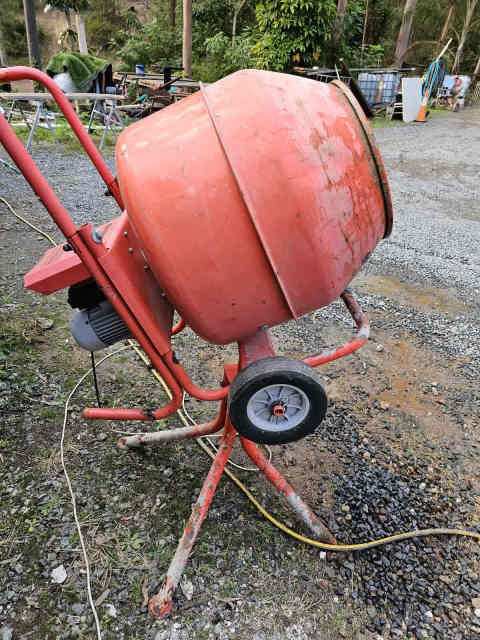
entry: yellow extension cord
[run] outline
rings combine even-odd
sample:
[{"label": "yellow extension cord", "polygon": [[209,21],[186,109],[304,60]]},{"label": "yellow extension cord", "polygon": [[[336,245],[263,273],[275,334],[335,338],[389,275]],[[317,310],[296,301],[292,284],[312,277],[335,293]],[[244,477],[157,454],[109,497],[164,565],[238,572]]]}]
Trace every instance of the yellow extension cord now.
[{"label": "yellow extension cord", "polygon": [[58,245],[51,236],[34,225],[29,221],[23,217],[14,210],[6,199],[0,196],[0,201],[4,203],[13,215],[25,224],[27,225],[46,238],[54,246]]},{"label": "yellow extension cord", "polygon": [[[331,544],[317,541],[297,533],[279,521],[266,511],[237,476],[225,467],[224,472],[247,497],[262,514],[266,518],[279,529],[290,536],[302,542],[324,550],[337,551],[359,551],[415,537],[423,537],[433,535],[454,535],[472,538],[480,542],[480,534],[466,530],[441,528],[431,529],[415,530],[363,543],[351,544]],[[172,398],[170,390],[163,379],[157,371],[151,367],[151,364],[147,358],[130,339],[128,342],[131,347],[148,367],[154,376],[161,385],[169,398]],[[52,245],[56,246],[55,242],[51,237],[14,211],[10,204],[2,196],[0,199],[16,217],[48,239]],[[209,457],[214,459],[215,455],[199,437],[196,441]],[[191,426],[182,411],[178,409],[177,414],[185,426]]]},{"label": "yellow extension cord", "polygon": [[[274,525],[285,533],[302,542],[324,550],[337,551],[359,551],[415,537],[423,537],[433,535],[455,535],[473,538],[480,541],[480,534],[464,530],[439,528],[431,529],[415,530],[363,543],[351,544],[331,544],[317,541],[302,535],[289,528],[267,512],[235,474],[225,468],[224,472],[241,490],[260,512],[266,518]],[[130,339],[128,343],[146,365],[163,388],[169,398],[172,398],[170,390],[163,379],[157,371],[153,369],[150,362],[145,355]],[[205,452],[214,460],[215,455],[201,439],[197,437],[196,441]],[[182,411],[178,409],[177,414],[185,426],[191,426]]]}]

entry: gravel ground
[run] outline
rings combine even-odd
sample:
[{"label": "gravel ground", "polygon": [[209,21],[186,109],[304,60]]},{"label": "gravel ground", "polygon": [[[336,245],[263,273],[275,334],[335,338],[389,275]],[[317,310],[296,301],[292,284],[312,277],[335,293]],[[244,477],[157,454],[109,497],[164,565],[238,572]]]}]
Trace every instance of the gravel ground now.
[{"label": "gravel ground", "polygon": [[[375,130],[390,181],[395,213],[394,233],[375,252],[353,284],[373,325],[372,340],[359,354],[321,369],[330,401],[328,416],[313,438],[274,450],[274,461],[325,520],[340,541],[358,542],[416,528],[437,527],[478,528],[480,521],[479,445],[480,399],[478,391],[480,231],[478,197],[480,109],[468,109],[462,113],[437,116],[426,123]],[[88,388],[74,402],[67,440],[67,459],[78,495],[92,563],[95,597],[104,597],[99,606],[105,638],[160,640],[170,638],[440,638],[480,639],[480,587],[478,545],[461,539],[418,539],[361,553],[320,555],[272,530],[230,486],[223,482],[204,526],[177,600],[179,614],[169,620],[154,624],[144,610],[145,593],[155,593],[208,464],[196,454],[193,443],[172,446],[140,456],[115,450],[117,426],[84,424],[78,410],[94,401]],[[42,300],[22,290],[20,276],[32,266],[47,244],[1,211],[1,322],[15,337],[0,380],[0,404],[5,416],[0,437],[0,638],[94,638],[69,501],[58,462],[58,424],[65,395],[87,364],[86,356],[68,342],[64,296],[59,294]],[[36,147],[33,155],[76,223],[106,221],[117,213],[88,159],[49,147]],[[318,350],[318,342],[331,344],[347,338],[351,329],[339,302],[318,313],[274,330],[277,351],[296,355]],[[120,364],[111,359],[99,378],[103,394],[114,395],[118,405],[151,402],[153,383],[128,354]],[[203,345],[188,329],[176,339],[176,352],[199,383],[216,384],[224,359],[235,355],[232,346],[220,349]],[[0,166],[0,195],[45,230],[55,230],[24,180]],[[255,475],[238,472],[269,508],[287,522],[292,517]],[[212,411],[190,400],[192,414],[202,422]],[[68,575],[64,584],[52,584],[52,571],[62,566]]]}]

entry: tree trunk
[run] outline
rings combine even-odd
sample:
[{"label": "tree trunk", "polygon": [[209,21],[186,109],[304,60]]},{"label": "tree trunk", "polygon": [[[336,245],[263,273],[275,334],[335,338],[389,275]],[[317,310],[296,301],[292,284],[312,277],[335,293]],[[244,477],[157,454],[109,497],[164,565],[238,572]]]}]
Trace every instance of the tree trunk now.
[{"label": "tree trunk", "polygon": [[245,4],[247,0],[241,0],[241,1],[238,6],[235,7],[233,16],[232,27],[232,47],[236,46],[235,45],[236,33],[237,21],[241,10]]},{"label": "tree trunk", "polygon": [[88,55],[88,49],[86,37],[85,24],[83,16],[80,12],[76,12],[76,19],[77,31],[79,50],[81,54]]},{"label": "tree trunk", "polygon": [[362,34],[362,57],[363,55],[363,50],[365,43],[367,26],[368,20],[369,0],[366,0],[365,12],[364,19]]},{"label": "tree trunk", "polygon": [[467,0],[466,12],[462,31],[458,47],[456,53],[454,62],[451,70],[452,74],[457,74],[459,71],[460,63],[463,51],[468,34],[470,29],[470,25],[478,0]]},{"label": "tree trunk", "polygon": [[418,0],[406,0],[405,3],[401,27],[398,34],[395,53],[395,65],[399,65],[408,47],[413,18],[416,6]]},{"label": "tree trunk", "polygon": [[192,0],[184,0],[183,5],[183,61],[184,75],[187,77],[191,77],[192,69]]},{"label": "tree trunk", "polygon": [[474,72],[473,77],[475,78],[480,75],[480,56],[479,56]]},{"label": "tree trunk", "polygon": [[67,24],[67,28],[70,30],[72,30],[72,26],[70,12],[68,8],[66,8],[64,9],[64,13],[66,20]]},{"label": "tree trunk", "polygon": [[440,42],[443,42],[446,38],[453,14],[453,13],[455,6],[455,2],[452,2],[448,11],[447,15],[442,31],[440,38]]},{"label": "tree trunk", "polygon": [[337,46],[340,42],[343,32],[343,28],[345,16],[348,0],[338,0],[337,7],[337,15],[334,29],[333,38]]},{"label": "tree trunk", "polygon": [[169,23],[171,27],[175,27],[176,23],[176,0],[169,0]]},{"label": "tree trunk", "polygon": [[348,0],[337,0],[337,14],[332,36],[329,59],[330,58],[329,62],[333,67],[336,63],[336,60],[338,56],[341,39],[342,41],[344,21]]},{"label": "tree trunk", "polygon": [[27,42],[30,65],[37,68],[41,68],[41,63],[39,43],[34,4],[34,0],[23,0],[27,38]]},{"label": "tree trunk", "polygon": [[472,92],[476,87],[479,79],[480,73],[480,55],[479,57],[473,74],[472,81]]},{"label": "tree trunk", "polygon": [[409,46],[405,51],[403,57],[398,60],[398,66],[402,65],[405,57],[412,51],[419,46],[432,45],[432,50],[437,50],[439,54],[442,49],[437,46],[442,44],[435,40],[419,40],[421,41],[416,41]]},{"label": "tree trunk", "polygon": [[0,24],[0,66],[5,67],[9,66],[8,65],[8,60],[4,42],[5,42],[4,37],[4,32],[1,23]]},{"label": "tree trunk", "polygon": [[64,14],[66,19],[67,25],[67,35],[66,40],[71,50],[72,51],[73,51],[75,46],[75,42],[73,36],[72,37],[73,32],[73,28],[71,19],[70,10],[67,8],[64,9]]}]

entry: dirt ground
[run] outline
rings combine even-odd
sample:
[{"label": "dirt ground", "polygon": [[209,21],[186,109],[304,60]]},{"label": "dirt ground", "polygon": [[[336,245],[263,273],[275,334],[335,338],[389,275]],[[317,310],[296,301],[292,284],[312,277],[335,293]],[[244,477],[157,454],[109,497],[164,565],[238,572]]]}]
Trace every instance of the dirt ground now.
[{"label": "dirt ground", "polygon": [[[349,544],[416,528],[453,527],[478,530],[480,523],[480,435],[479,348],[480,209],[478,203],[480,156],[480,109],[469,109],[459,114],[442,114],[423,124],[376,129],[376,136],[388,171],[396,218],[391,238],[382,242],[352,285],[372,325],[371,341],[357,354],[324,366],[321,371],[329,400],[328,416],[315,435],[292,445],[273,448],[273,461],[340,539]],[[66,460],[76,492],[92,570],[104,639],[281,639],[480,638],[479,544],[459,538],[429,538],[352,554],[325,554],[285,536],[268,523],[230,482],[222,481],[191,558],[172,619],[154,623],[145,610],[146,599],[158,589],[209,464],[194,442],[175,444],[139,454],[117,450],[118,432],[136,430],[139,425],[84,422],[80,410],[96,402],[88,380],[73,399],[66,437]],[[89,364],[89,356],[74,345],[68,330],[70,311],[63,291],[45,299],[22,288],[22,278],[48,247],[48,242],[14,218],[0,202],[0,640],[23,638],[94,638],[93,619],[86,604],[85,577],[69,498],[59,462],[59,440],[65,397]],[[103,198],[100,182],[80,155],[38,145],[33,154],[77,222],[104,222],[114,214],[112,199]],[[277,352],[299,356],[348,339],[353,329],[339,302],[300,320],[273,330]],[[107,361],[98,372],[102,398],[118,407],[164,402],[162,392],[128,349]],[[200,384],[215,385],[221,375],[223,362],[236,356],[233,347],[216,348],[203,344],[188,329],[175,339],[177,356]],[[49,232],[56,231],[21,177],[0,166],[0,193],[17,211]],[[234,469],[264,506],[290,527],[309,535],[257,474]],[[187,399],[187,408],[197,421],[207,421],[215,409]],[[62,585],[52,582],[52,571],[62,565],[68,574]],[[165,421],[170,428],[180,425],[176,417]],[[247,463],[237,450],[236,462]]]}]

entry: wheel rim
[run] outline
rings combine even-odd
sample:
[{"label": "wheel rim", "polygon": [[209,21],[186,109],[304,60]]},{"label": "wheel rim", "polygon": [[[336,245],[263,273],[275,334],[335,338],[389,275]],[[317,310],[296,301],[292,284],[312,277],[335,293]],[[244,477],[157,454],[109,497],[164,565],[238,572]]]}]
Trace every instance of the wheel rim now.
[{"label": "wheel rim", "polygon": [[257,391],[249,400],[247,406],[247,415],[253,426],[269,431],[280,431],[289,430],[299,425],[306,417],[310,409],[310,402],[303,390],[295,386],[286,384],[271,384]]}]

